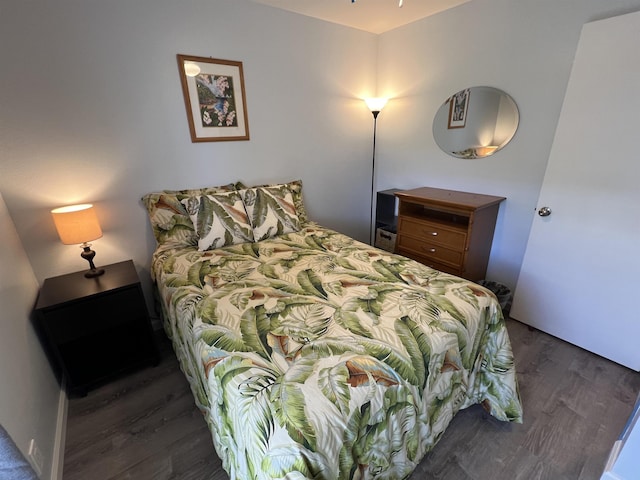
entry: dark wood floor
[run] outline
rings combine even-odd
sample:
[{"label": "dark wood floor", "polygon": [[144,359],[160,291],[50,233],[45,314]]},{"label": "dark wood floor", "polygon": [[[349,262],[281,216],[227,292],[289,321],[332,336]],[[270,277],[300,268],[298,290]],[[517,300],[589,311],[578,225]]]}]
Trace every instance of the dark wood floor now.
[{"label": "dark wood floor", "polygon": [[[427,454],[410,480],[435,479],[458,480],[535,480],[599,480],[611,447],[624,426],[640,389],[640,374],[632,371],[509,319],[508,326],[516,359],[525,416],[523,425],[501,423],[489,416],[479,407],[472,407],[459,413],[433,451]],[[180,479],[209,480],[229,480],[213,448],[210,434],[200,413],[195,407],[188,385],[166,340],[162,342],[163,360],[159,366],[140,371],[90,392],[87,397],[70,399],[69,407],[63,480]]]}]

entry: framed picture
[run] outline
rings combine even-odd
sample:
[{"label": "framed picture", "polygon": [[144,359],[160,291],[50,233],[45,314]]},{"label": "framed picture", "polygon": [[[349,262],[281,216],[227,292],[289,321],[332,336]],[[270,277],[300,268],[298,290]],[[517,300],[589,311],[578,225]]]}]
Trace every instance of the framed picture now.
[{"label": "framed picture", "polygon": [[451,97],[449,101],[449,114],[448,127],[449,129],[460,128],[465,128],[466,120],[470,97],[470,89],[466,89],[458,92]]},{"label": "framed picture", "polygon": [[249,133],[242,64],[241,62],[177,54],[177,58],[192,143],[194,142],[249,140]]}]

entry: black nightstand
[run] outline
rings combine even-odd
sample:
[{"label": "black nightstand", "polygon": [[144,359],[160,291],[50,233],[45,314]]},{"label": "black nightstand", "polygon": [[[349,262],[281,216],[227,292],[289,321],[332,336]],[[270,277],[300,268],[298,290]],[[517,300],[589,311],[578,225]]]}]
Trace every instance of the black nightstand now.
[{"label": "black nightstand", "polygon": [[86,278],[83,271],[46,279],[41,288],[35,309],[37,326],[57,373],[64,375],[69,393],[85,395],[88,390],[122,373],[147,365],[158,364],[158,352],[154,342],[152,329],[140,282],[133,261],[128,261],[104,266],[105,272],[101,277]]}]

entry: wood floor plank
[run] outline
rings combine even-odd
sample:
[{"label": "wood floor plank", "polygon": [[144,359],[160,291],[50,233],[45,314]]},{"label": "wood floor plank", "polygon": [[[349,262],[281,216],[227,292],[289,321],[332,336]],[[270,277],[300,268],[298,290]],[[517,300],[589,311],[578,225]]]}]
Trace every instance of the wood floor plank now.
[{"label": "wood floor plank", "polygon": [[135,480],[139,479],[170,480],[176,479],[187,480],[199,480],[203,479],[216,480],[227,480],[228,477],[222,468],[222,463],[216,455],[212,453],[212,444],[206,428],[203,423],[203,431],[184,438],[177,439],[171,444],[157,452],[153,456],[143,459],[125,471],[113,476],[108,480]]},{"label": "wood floor plank", "polygon": [[[439,479],[451,480],[595,480],[599,478],[613,443],[620,433],[640,391],[640,374],[512,320],[507,321],[514,353],[525,417],[522,425],[496,421],[479,406],[472,406],[457,415],[434,449],[424,457],[409,480]],[[162,356],[160,365],[137,372],[90,392],[87,397],[70,399],[69,407],[63,480],[229,480],[214,449],[210,433],[201,412],[196,408],[190,389],[167,340],[162,335],[159,339]]]}]

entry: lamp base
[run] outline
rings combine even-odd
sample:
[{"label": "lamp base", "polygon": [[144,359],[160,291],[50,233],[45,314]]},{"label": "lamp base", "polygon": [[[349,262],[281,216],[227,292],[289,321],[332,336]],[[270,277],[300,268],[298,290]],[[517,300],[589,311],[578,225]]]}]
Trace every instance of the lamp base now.
[{"label": "lamp base", "polygon": [[91,244],[85,243],[80,246],[83,248],[83,252],[81,253],[81,257],[85,259],[89,262],[90,266],[90,270],[83,275],[87,278],[92,278],[100,276],[105,273],[105,269],[97,269],[94,264],[93,259],[96,253],[90,249]]},{"label": "lamp base", "polygon": [[85,272],[84,276],[87,278],[92,278],[100,276],[104,274],[106,270],[102,269],[92,269],[86,272]]}]

